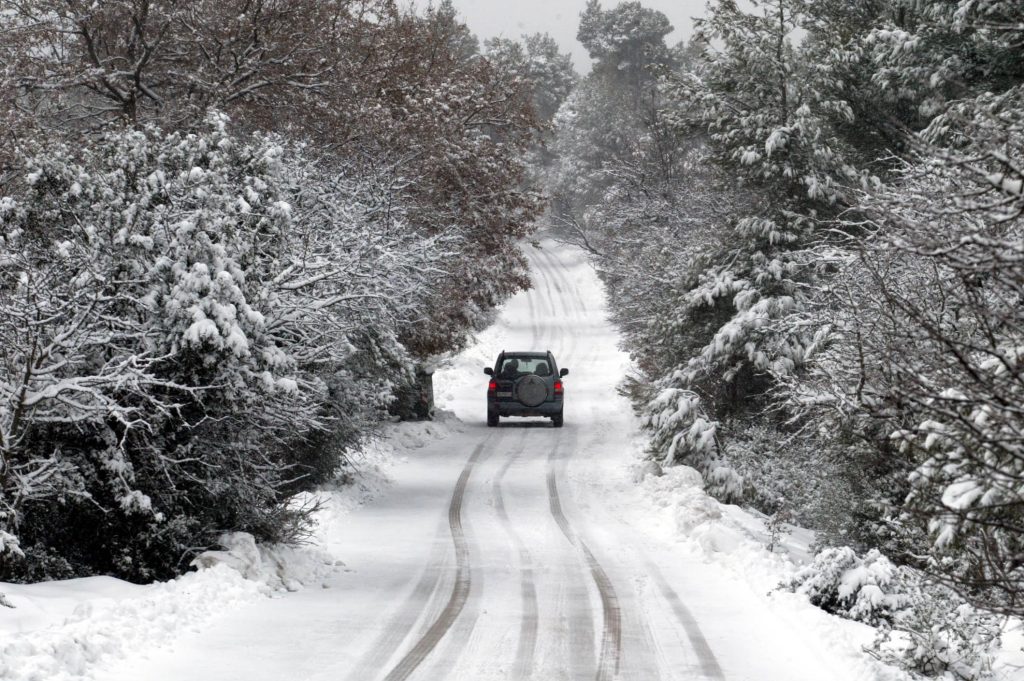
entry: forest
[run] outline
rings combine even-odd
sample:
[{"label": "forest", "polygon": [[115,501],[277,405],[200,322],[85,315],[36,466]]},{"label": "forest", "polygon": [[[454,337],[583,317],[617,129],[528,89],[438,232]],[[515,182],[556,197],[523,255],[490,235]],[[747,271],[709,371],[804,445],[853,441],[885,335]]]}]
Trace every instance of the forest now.
[{"label": "forest", "polygon": [[[590,251],[608,288],[614,316],[637,368],[622,389],[631,396],[651,437],[650,456],[663,464],[696,467],[717,499],[760,509],[779,529],[791,522],[817,530],[818,556],[790,586],[830,612],[910,633],[910,644],[893,661],[925,675],[983,678],[986,651],[998,637],[997,615],[1024,614],[1024,79],[1024,4],[1000,0],[873,2],[814,0],[712,1],[687,45],[664,42],[672,27],[663,15],[634,2],[607,9],[591,0],[582,15],[578,36],[594,65],[557,114],[547,181],[554,221],[565,239]],[[853,568],[862,576],[856,585],[840,581]]]},{"label": "forest", "polygon": [[417,374],[431,358],[458,350],[508,296],[529,284],[519,245],[543,205],[526,180],[526,156],[543,125],[524,75],[481,56],[477,42],[447,2],[417,16],[388,0],[154,3],[141,0],[104,2],[4,2],[0,24],[0,579],[23,582],[104,573],[141,581],[174,576],[225,530],[244,530],[267,542],[301,540],[311,509],[293,507],[291,497],[348,471],[345,453],[389,419],[423,416]]},{"label": "forest", "polygon": [[[667,17],[636,2],[585,4],[577,33],[593,64],[582,77],[550,36],[478,41],[447,0],[416,13],[390,0],[176,2],[5,0],[0,16],[0,580],[24,582],[103,573],[143,582],[175,575],[228,528],[274,543],[301,540],[311,511],[289,499],[350,471],[346,454],[391,419],[425,417],[418,383],[431,364],[466,347],[502,303],[531,284],[523,249],[539,226],[589,254],[608,292],[611,314],[635,367],[620,389],[632,399],[658,466],[692,466],[717,500],[758,510],[780,534],[795,524],[815,530],[817,557],[786,586],[830,612],[879,627],[875,655],[920,674],[982,679],[1005,617],[1024,616],[1024,9],[1017,0],[712,0],[689,41],[670,45]],[[895,628],[910,642],[902,648],[882,645]]]}]

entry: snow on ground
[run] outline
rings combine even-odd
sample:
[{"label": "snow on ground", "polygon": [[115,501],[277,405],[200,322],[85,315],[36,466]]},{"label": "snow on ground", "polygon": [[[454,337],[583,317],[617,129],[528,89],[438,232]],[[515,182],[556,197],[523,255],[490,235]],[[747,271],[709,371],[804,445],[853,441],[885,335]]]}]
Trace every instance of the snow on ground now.
[{"label": "snow on ground", "polygon": [[[16,609],[0,608],[0,679],[168,680],[194,677],[228,679],[340,678],[361,681],[378,678],[395,664],[438,615],[455,579],[448,529],[453,486],[461,471],[467,482],[464,508],[473,580],[462,615],[417,672],[422,679],[591,678],[601,643],[601,601],[571,549],[573,540],[593,548],[592,560],[617,590],[622,618],[621,679],[686,678],[840,681],[906,681],[907,676],[874,660],[861,649],[875,637],[870,627],[828,615],[799,595],[775,590],[808,555],[812,534],[796,527],[771,554],[762,516],[708,497],[695,470],[675,466],[661,475],[643,460],[644,440],[627,401],[613,390],[630,365],[605,319],[601,286],[581,255],[544,241],[544,251],[530,250],[539,289],[516,297],[470,349],[438,368],[434,381],[441,410],[433,423],[395,424],[381,441],[351,455],[358,471],[349,484],[297,499],[296,503],[322,502],[310,548],[258,547],[242,534],[225,538],[225,551],[208,553],[199,563],[209,567],[169,582],[142,587],[103,577],[27,586],[0,584]],[[555,432],[544,421],[495,429],[484,428],[483,372],[501,349],[551,349],[571,373],[567,379],[566,428]],[[557,474],[564,485],[561,511],[573,537],[568,544],[549,513]],[[1019,657],[1004,657],[1001,679],[1020,678]],[[1019,648],[1024,632],[1010,633],[1006,646]],[[532,628],[524,626],[528,604],[534,609]],[[508,675],[523,660],[527,674]]]},{"label": "snow on ground", "polygon": [[703,491],[700,475],[696,470],[685,466],[666,468],[661,476],[651,473],[642,457],[644,441],[637,439],[634,451],[618,464],[589,468],[577,472],[576,484],[600,491],[601,496],[626,523],[643,533],[654,544],[668,545],[726,577],[745,598],[762,601],[766,611],[814,646],[830,651],[840,666],[853,672],[851,678],[881,681],[909,681],[909,675],[882,664],[865,653],[862,648],[872,643],[876,632],[872,627],[830,615],[810,604],[804,596],[776,590],[810,553],[808,546],[814,534],[799,527],[783,538],[775,552],[768,552],[769,535],[759,515],[735,506],[721,504]]},{"label": "snow on ground", "polygon": [[144,586],[102,576],[25,585],[0,583],[0,590],[12,607],[0,607],[0,679],[7,681],[58,681],[100,678],[94,675],[97,665],[149,648],[158,647],[186,632],[195,632],[214,625],[217,619],[245,604],[305,588],[320,588],[332,572],[344,569],[344,557],[331,552],[330,532],[344,516],[375,498],[391,484],[390,470],[415,450],[460,428],[457,421],[443,411],[435,422],[392,424],[381,439],[347,455],[356,466],[349,483],[296,498],[295,503],[321,502],[309,547],[257,546],[250,535],[236,533],[223,537],[224,551],[210,551],[197,559],[198,570],[169,581]]},{"label": "snow on ground", "polygon": [[[797,526],[781,538],[774,554],[766,550],[769,538],[761,515],[735,506],[722,504],[704,493],[700,473],[685,466],[669,468],[661,475],[650,475],[650,466],[644,457],[645,438],[627,400],[621,396],[606,394],[603,399],[617,404],[618,421],[628,425],[628,452],[619,449],[624,437],[594,438],[594,449],[588,449],[586,461],[569,469],[575,494],[591,510],[607,509],[606,525],[622,524],[626,534],[636,532],[646,536],[647,550],[658,556],[657,546],[670,546],[743,584],[745,597],[762,600],[769,611],[804,636],[808,644],[830,651],[841,666],[853,671],[851,678],[879,681],[906,681],[910,676],[884,665],[862,651],[875,637],[875,630],[866,625],[832,616],[811,605],[803,596],[774,590],[793,572],[797,564],[810,560],[813,533]],[[538,306],[518,307],[519,317],[506,309],[497,322],[478,337],[477,343],[438,372],[434,383],[446,387],[437,397],[438,402],[468,421],[482,419],[482,404],[478,394],[483,384],[482,367],[492,365],[498,350],[548,349],[543,343],[533,348],[521,347],[522,329],[538,325]],[[606,316],[602,284],[590,268],[571,268],[571,281],[561,283],[572,287],[602,318]],[[624,377],[631,366],[626,353],[606,353],[589,369]],[[572,388],[574,377],[589,367],[574,366],[567,383]],[[756,648],[731,650],[733,658],[742,657]],[[541,246],[549,251],[564,248],[546,240]],[[661,553],[664,563],[672,562],[671,553]],[[694,576],[680,575],[683,580]]]},{"label": "snow on ground", "polygon": [[[859,678],[883,681],[910,681],[911,675],[881,663],[864,652],[876,636],[878,630],[868,625],[831,615],[812,605],[804,595],[778,589],[779,585],[789,580],[800,566],[813,558],[812,544],[815,534],[804,528],[792,527],[789,535],[784,535],[773,553],[767,550],[770,540],[763,516],[755,511],[720,503],[704,493],[698,471],[684,466],[665,469],[660,477],[651,473],[642,457],[642,442],[638,440],[629,480],[622,467],[607,468],[588,476],[588,485],[609,487],[607,496],[624,515],[631,516],[635,525],[666,542],[673,542],[688,553],[699,557],[704,563],[718,567],[750,587],[752,596],[763,600],[795,630],[803,632],[808,638],[822,640],[849,668],[857,670]],[[993,663],[993,680],[1024,681],[1024,627],[1019,620],[1010,620],[1005,626],[1001,652]]]},{"label": "snow on ground", "polygon": [[109,578],[98,577],[37,584],[28,586],[0,584],[15,609],[0,612],[0,678],[12,681],[54,681],[88,678],[95,664],[109,656],[121,657],[140,647],[154,644],[181,631],[206,624],[224,609],[261,596],[260,584],[247,579],[224,564],[167,582],[146,586],[137,586]]}]

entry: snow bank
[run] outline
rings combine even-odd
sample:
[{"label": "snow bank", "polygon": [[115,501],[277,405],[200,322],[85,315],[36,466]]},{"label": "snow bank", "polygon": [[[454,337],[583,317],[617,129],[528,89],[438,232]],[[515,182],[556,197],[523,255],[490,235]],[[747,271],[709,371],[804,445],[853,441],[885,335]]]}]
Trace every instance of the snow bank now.
[{"label": "snow bank", "polygon": [[671,499],[665,506],[670,507],[676,526],[680,533],[691,538],[707,552],[734,551],[740,539],[739,534],[723,522],[723,515],[718,503],[703,492],[701,473],[692,468],[683,465],[666,469],[662,476],[657,477],[652,487],[655,495],[664,500]]},{"label": "snow bank", "polygon": [[[773,612],[780,616],[796,630],[805,632],[809,640],[819,640],[861,678],[882,681],[909,681],[912,677],[904,671],[883,663],[863,651],[876,637],[878,630],[867,624],[830,615],[809,602],[806,594],[778,590],[779,586],[800,576],[815,556],[810,549],[814,533],[795,526],[780,542],[776,554],[767,550],[770,538],[765,522],[767,518],[755,512],[719,502],[705,493],[700,473],[690,467],[653,468],[642,456],[642,443],[638,442],[635,459],[628,470],[638,488],[636,515],[653,532],[669,538],[752,587],[751,592],[762,596]],[[895,569],[880,556],[867,557],[836,577],[842,597],[849,596],[856,607],[867,610],[876,610],[899,605],[882,589]],[[1024,625],[1012,619],[1004,626],[1001,651],[993,662],[993,680],[1024,679]]]},{"label": "snow bank", "polygon": [[319,583],[326,588],[325,578],[344,563],[316,547],[294,547],[283,545],[258,545],[252,535],[242,532],[224,534],[219,540],[224,550],[203,552],[191,564],[202,570],[222,565],[234,570],[246,579],[262,584],[272,590],[299,591],[302,587]]},{"label": "snow bank", "polygon": [[128,653],[172,641],[179,632],[198,629],[218,615],[257,599],[310,586],[326,586],[325,578],[343,564],[317,546],[298,547],[258,545],[249,533],[226,533],[220,540],[224,550],[204,552],[192,562],[198,570],[167,582],[141,586],[108,577],[94,577],[28,585],[0,584],[12,608],[4,608],[0,615],[0,677],[6,681],[49,681],[94,678],[92,668],[105,659],[125,657]]},{"label": "snow bank", "polygon": [[875,629],[862,623],[834,617],[812,605],[801,595],[777,590],[780,584],[789,580],[810,553],[808,545],[813,539],[813,533],[796,528],[778,541],[779,547],[774,553],[766,550],[771,538],[763,517],[736,506],[722,504],[704,492],[701,476],[696,470],[685,466],[666,467],[659,476],[642,459],[642,441],[638,441],[635,461],[621,477],[631,476],[637,483],[637,492],[633,506],[637,524],[692,553],[749,586],[751,595],[761,599],[773,613],[808,641],[818,641],[837,659],[842,659],[844,667],[853,670],[856,678],[875,681],[910,681],[910,676],[871,657],[863,649],[875,639]]},{"label": "snow bank", "polygon": [[0,613],[0,677],[8,681],[57,681],[88,678],[91,668],[104,657],[122,657],[128,652],[163,640],[186,628],[195,628],[226,609],[260,597],[262,584],[244,578],[223,564],[167,582],[143,587],[103,577],[98,577],[32,585],[1,585],[15,609]]},{"label": "snow bank", "polygon": [[0,607],[0,679],[7,681],[65,681],[95,679],[97,665],[144,649],[170,645],[182,632],[201,630],[220,615],[265,597],[281,597],[303,588],[327,588],[330,575],[343,567],[342,557],[331,553],[330,529],[342,517],[381,494],[390,484],[389,469],[411,452],[462,427],[450,413],[440,412],[434,422],[390,424],[380,439],[358,451],[345,454],[356,465],[349,479],[317,492],[296,496],[294,504],[317,504],[316,523],[308,546],[259,545],[251,535],[241,532],[227,533],[220,538],[221,550],[205,552],[192,561],[197,570],[167,582],[139,585],[104,576],[25,585],[0,583],[0,591],[12,607]]},{"label": "snow bank", "polygon": [[383,446],[400,460],[406,453],[421,448],[434,441],[445,438],[455,432],[462,432],[464,427],[461,421],[450,411],[439,409],[435,411],[433,421],[427,421],[396,423],[389,429],[383,442]]}]

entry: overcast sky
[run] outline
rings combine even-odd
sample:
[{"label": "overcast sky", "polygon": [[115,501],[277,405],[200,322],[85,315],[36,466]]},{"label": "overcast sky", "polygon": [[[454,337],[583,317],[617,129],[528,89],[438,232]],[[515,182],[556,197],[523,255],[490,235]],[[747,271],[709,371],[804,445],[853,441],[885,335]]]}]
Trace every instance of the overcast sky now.
[{"label": "overcast sky", "polygon": [[[562,51],[569,51],[573,56],[576,67],[580,72],[589,71],[589,57],[575,38],[579,21],[579,16],[586,4],[586,0],[452,0],[469,27],[482,40],[493,37],[519,38],[523,34],[546,32],[553,36],[562,46]],[[670,45],[689,38],[692,32],[691,16],[703,15],[706,0],[640,0],[644,6],[661,11],[666,15],[676,30],[666,39]],[[615,0],[603,0],[602,7],[606,9],[620,4]],[[417,7],[425,7],[429,0],[416,0]]]}]

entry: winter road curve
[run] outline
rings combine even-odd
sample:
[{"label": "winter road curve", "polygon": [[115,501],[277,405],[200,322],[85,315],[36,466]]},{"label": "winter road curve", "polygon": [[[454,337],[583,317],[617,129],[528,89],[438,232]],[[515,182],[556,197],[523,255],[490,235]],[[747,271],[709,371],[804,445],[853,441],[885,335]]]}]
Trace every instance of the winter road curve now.
[{"label": "winter road curve", "polygon": [[[146,651],[97,675],[105,681],[207,679],[221,681],[672,681],[676,680],[853,681],[805,632],[767,605],[765,599],[700,557],[651,532],[630,511],[627,466],[638,445],[636,419],[616,389],[628,367],[628,360],[617,348],[618,336],[606,320],[602,289],[582,254],[545,240],[542,248],[527,247],[535,288],[512,298],[492,328],[481,334],[476,345],[434,376],[438,403],[459,417],[451,435],[416,449],[390,470],[391,483],[378,499],[330,521],[322,530],[327,549],[347,564],[325,586],[252,603],[218,618],[199,631],[175,636],[164,649]],[[498,429],[485,427],[485,377],[481,370],[502,349],[550,349],[570,374],[566,379],[565,428],[553,429],[545,419],[503,419]]]}]

